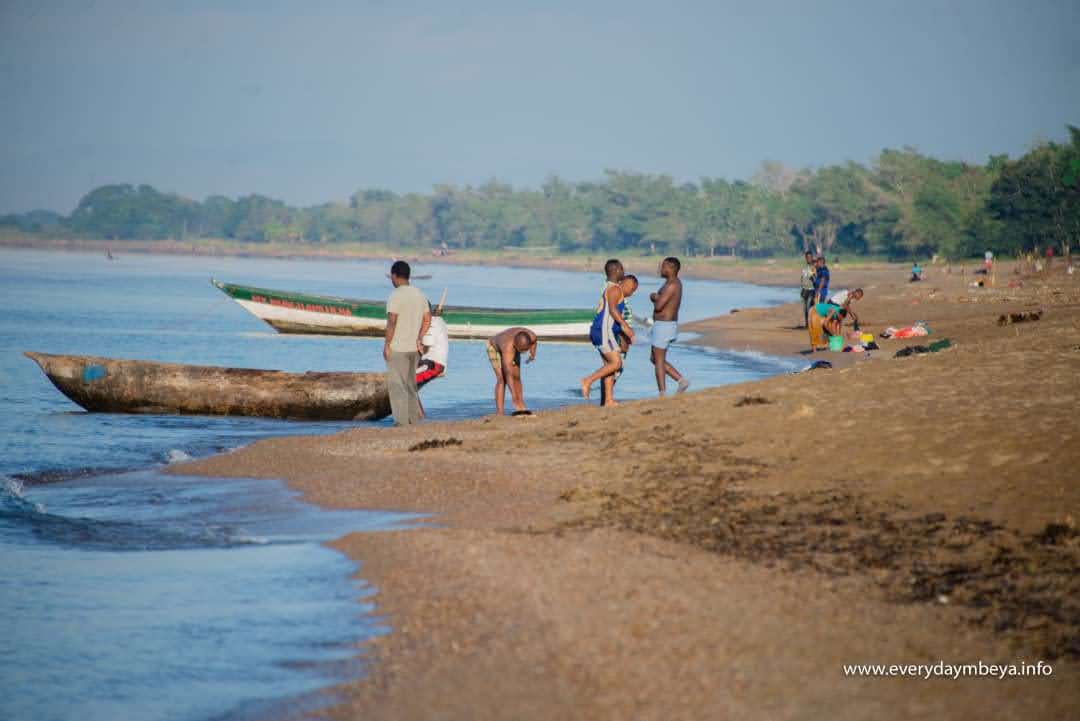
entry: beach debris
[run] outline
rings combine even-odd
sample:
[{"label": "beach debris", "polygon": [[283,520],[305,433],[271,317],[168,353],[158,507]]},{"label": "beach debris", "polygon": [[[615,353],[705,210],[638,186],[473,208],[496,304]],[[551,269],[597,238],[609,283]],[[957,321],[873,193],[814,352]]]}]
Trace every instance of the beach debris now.
[{"label": "beach debris", "polygon": [[768,399],[761,396],[755,396],[745,395],[733,405],[735,408],[753,405],[759,405],[772,404],[773,402]]},{"label": "beach debris", "polygon": [[795,373],[801,373],[823,369],[830,369],[833,367],[831,362],[826,360],[818,360],[810,363],[810,365]]},{"label": "beach debris", "polygon": [[894,358],[898,358],[929,353],[936,353],[946,349],[952,347],[952,342],[947,338],[932,342],[929,346],[922,345],[908,346],[898,351],[894,354]]},{"label": "beach debris", "polygon": [[946,349],[952,347],[951,341],[947,338],[944,338],[937,341],[931,342],[929,346],[930,353],[935,353]]},{"label": "beach debris", "polygon": [[463,445],[462,441],[454,437],[450,437],[445,439],[431,439],[420,442],[413,445],[408,448],[408,452],[417,452],[429,450]]},{"label": "beach debris", "polygon": [[1080,537],[1080,533],[1075,528],[1063,523],[1050,523],[1036,536],[1036,540],[1043,545],[1064,545],[1070,540]]},{"label": "beach debris", "polygon": [[881,337],[886,339],[893,338],[900,339],[926,336],[931,334],[930,329],[924,321],[916,321],[913,325],[900,328],[892,327],[891,326],[882,331]]},{"label": "beach debris", "polygon": [[528,417],[534,415],[532,411],[528,410],[516,410],[510,415],[513,417]]},{"label": "beach debris", "polygon": [[1003,326],[1011,324],[1040,321],[1043,310],[1037,311],[1025,311],[1017,313],[1009,313],[1000,315],[997,321],[998,326]]},{"label": "beach debris", "polygon": [[1049,658],[1080,659],[1080,615],[1078,611],[1080,544],[1071,524],[1058,522],[1040,534],[1024,533],[987,519],[934,513],[914,517],[905,505],[839,489],[798,492],[756,493],[733,489],[733,481],[743,481],[768,472],[769,466],[748,464],[749,459],[727,453],[727,462],[738,461],[740,467],[706,477],[672,474],[667,467],[640,483],[613,490],[598,489],[589,494],[564,493],[563,500],[588,501],[594,511],[563,523],[564,528],[614,527],[691,545],[707,551],[760,564],[815,571],[829,577],[861,577],[874,580],[883,599],[896,604],[923,603],[970,610],[969,622],[1020,642],[1029,650]]}]

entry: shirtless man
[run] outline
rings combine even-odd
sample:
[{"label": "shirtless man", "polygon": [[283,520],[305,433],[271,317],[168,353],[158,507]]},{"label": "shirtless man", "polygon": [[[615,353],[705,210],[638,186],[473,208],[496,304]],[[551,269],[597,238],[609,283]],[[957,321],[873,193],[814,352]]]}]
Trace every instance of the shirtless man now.
[{"label": "shirtless man", "polygon": [[521,354],[528,351],[529,356],[525,363],[530,363],[535,359],[539,340],[534,332],[524,327],[512,327],[504,330],[490,339],[487,344],[488,356],[496,377],[495,396],[497,415],[502,416],[504,412],[505,391],[508,386],[515,411],[528,412],[523,397],[523,388],[521,378]]},{"label": "shirtless man", "polygon": [[663,259],[658,273],[666,281],[660,290],[649,295],[654,306],[652,336],[651,360],[654,366],[659,395],[663,396],[666,392],[666,377],[669,376],[678,383],[678,393],[684,392],[691,384],[666,359],[667,350],[678,334],[678,315],[681,304],[683,288],[678,276],[681,266],[680,262],[675,256]]}]

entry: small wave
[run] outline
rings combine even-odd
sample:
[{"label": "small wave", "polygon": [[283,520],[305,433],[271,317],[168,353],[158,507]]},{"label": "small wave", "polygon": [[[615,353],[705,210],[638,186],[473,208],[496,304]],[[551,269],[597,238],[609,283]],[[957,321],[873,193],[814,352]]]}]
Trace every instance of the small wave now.
[{"label": "small wave", "polygon": [[180,449],[170,449],[167,454],[166,459],[168,464],[180,463],[192,460],[192,456]]},{"label": "small wave", "polygon": [[250,536],[233,526],[210,524],[166,524],[89,518],[78,516],[66,516],[48,511],[46,507],[25,497],[23,483],[16,479],[0,474],[0,533],[26,534],[37,541],[70,547],[102,549],[121,551],[144,551],[201,548],[221,548],[272,544],[270,539],[258,536]]},{"label": "small wave", "polygon": [[247,536],[242,534],[238,534],[231,537],[232,542],[238,545],[271,545],[271,540],[267,538],[258,536]]},{"label": "small wave", "polygon": [[28,485],[37,485],[57,483],[86,478],[90,478],[103,475],[115,475],[137,470],[136,466],[103,466],[97,467],[48,469],[37,471],[13,474],[12,478]]},{"label": "small wave", "polygon": [[27,499],[24,494],[24,486],[22,481],[0,474],[0,513],[7,515],[20,512],[27,512],[41,514],[47,512],[42,504]]}]

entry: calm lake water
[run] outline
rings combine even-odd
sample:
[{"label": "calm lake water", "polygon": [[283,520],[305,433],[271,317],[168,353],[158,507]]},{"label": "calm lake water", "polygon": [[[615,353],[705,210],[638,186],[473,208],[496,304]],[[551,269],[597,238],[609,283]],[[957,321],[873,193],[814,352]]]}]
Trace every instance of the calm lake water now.
[{"label": "calm lake water", "polygon": [[[279,335],[209,285],[210,277],[268,287],[367,298],[388,295],[387,263],[124,255],[111,262],[98,255],[0,250],[0,487],[0,690],[0,719],[172,719],[197,721],[257,716],[356,671],[353,645],[384,629],[355,601],[369,590],[351,579],[354,564],[320,543],[353,530],[381,528],[414,520],[412,516],[380,512],[319,510],[303,503],[279,482],[173,477],[155,471],[166,463],[233,448],[273,435],[334,432],[353,424],[284,422],[255,419],[88,414],[62,396],[21,351],[28,350],[286,370],[382,370],[381,340]],[[434,275],[416,284],[436,302],[445,287],[449,303],[514,307],[592,307],[604,286],[601,274],[417,264],[413,273]],[[482,342],[452,341],[448,375],[425,388],[423,398],[430,417],[473,418],[493,411],[493,379]],[[577,380],[599,364],[591,346],[547,343],[525,373],[526,400],[536,410],[580,402]],[[675,345],[670,357],[698,389],[793,370],[795,361]],[[727,313],[731,308],[789,301],[794,291],[687,280],[683,317],[688,320]],[[656,393],[645,347],[633,349],[617,393],[624,400]],[[639,318],[648,315],[648,293],[659,286],[659,278],[642,278],[642,289],[630,302]]]}]

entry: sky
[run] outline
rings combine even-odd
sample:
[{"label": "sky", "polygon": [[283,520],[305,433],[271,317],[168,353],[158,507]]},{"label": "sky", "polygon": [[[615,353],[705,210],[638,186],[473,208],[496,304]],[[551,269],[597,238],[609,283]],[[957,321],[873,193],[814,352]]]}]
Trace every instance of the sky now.
[{"label": "sky", "polygon": [[873,160],[882,148],[910,146],[939,157],[984,163],[990,154],[1019,155],[1037,141],[1064,138],[1066,124],[1080,125],[1080,1],[912,0],[758,0],[689,2],[553,0],[543,2],[281,1],[0,0],[0,213],[47,208],[67,213],[94,187],[108,183],[145,183],[192,198],[260,193],[303,206],[344,199],[361,187],[428,193],[434,184],[477,184],[493,179],[534,188],[552,174],[571,180],[601,179],[605,169],[667,173],[682,181],[704,177],[749,178],[766,158],[798,167]]}]

